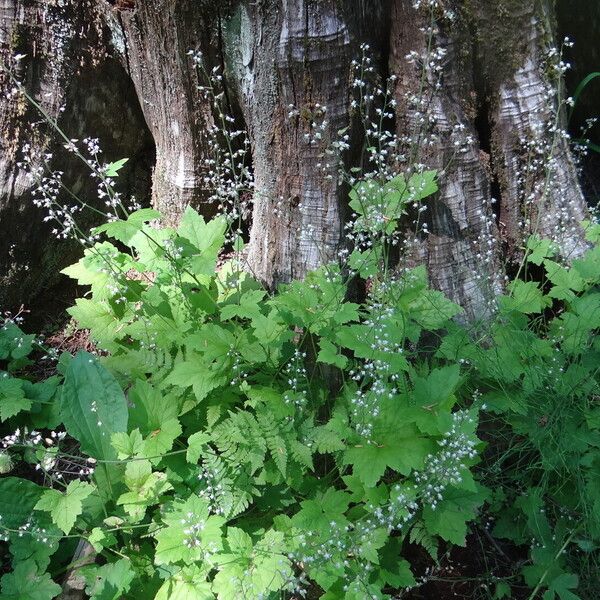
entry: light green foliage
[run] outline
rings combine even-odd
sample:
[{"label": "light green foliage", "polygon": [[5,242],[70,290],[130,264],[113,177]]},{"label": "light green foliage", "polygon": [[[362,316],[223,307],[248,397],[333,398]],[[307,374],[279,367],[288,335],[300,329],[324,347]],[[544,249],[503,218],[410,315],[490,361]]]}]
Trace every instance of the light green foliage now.
[{"label": "light green foliage", "polygon": [[462,546],[466,545],[465,539],[467,531],[466,523],[473,519],[477,513],[477,509],[483,502],[484,498],[481,493],[458,490],[454,490],[447,493],[435,510],[425,506],[423,514],[424,527],[432,536],[438,536],[444,540]]},{"label": "light green foliage", "polygon": [[118,171],[126,164],[129,159],[127,158],[123,158],[114,162],[107,164],[103,172],[104,176],[109,177],[114,177],[118,175]]},{"label": "light green foliage", "polygon": [[198,561],[205,561],[210,564],[213,560],[213,556],[223,549],[223,526],[226,520],[221,517],[211,515],[208,502],[192,493],[185,501],[176,501],[161,519],[163,526],[154,535],[157,542],[155,553],[155,564],[165,564],[182,563],[188,565]]},{"label": "light green foliage", "polygon": [[292,570],[289,560],[285,555],[286,547],[283,533],[271,530],[266,532],[255,545],[251,537],[243,530],[233,527],[228,529],[225,552],[219,556],[219,560],[222,565],[213,583],[213,589],[217,594],[218,600],[234,600],[245,597],[255,598],[267,597],[269,593],[281,590],[292,576]]},{"label": "light green foliage", "polygon": [[115,562],[108,563],[102,566],[86,566],[81,569],[81,573],[87,583],[85,590],[91,600],[117,600],[123,597],[123,593],[128,591],[131,583],[135,575],[129,560],[125,559],[120,559]]},{"label": "light green foliage", "polygon": [[59,527],[65,534],[69,534],[77,518],[83,511],[82,501],[90,495],[94,489],[92,485],[78,480],[75,480],[69,483],[65,492],[61,493],[53,489],[46,489],[37,503],[34,508],[38,510],[46,511],[50,513],[53,523]]},{"label": "light green foliage", "polygon": [[372,487],[377,483],[388,467],[406,475],[414,469],[420,469],[423,465],[424,458],[433,448],[428,440],[420,437],[415,429],[409,427],[403,430],[391,430],[386,434],[376,438],[375,444],[367,444],[350,447],[344,453],[344,463],[353,465],[353,473],[359,477],[366,487]]},{"label": "light green foliage", "polygon": [[114,377],[102,367],[97,358],[81,350],[70,363],[67,369],[61,397],[61,415],[63,422],[72,436],[80,442],[82,450],[96,459],[109,459],[116,458],[116,454],[111,444],[111,434],[126,431],[128,418],[126,402],[123,392]]},{"label": "light green foliage", "polygon": [[2,598],[6,600],[50,600],[58,596],[61,591],[61,587],[54,582],[47,573],[40,574],[34,561],[28,560],[19,563],[15,566],[14,571],[3,576],[1,582]]},{"label": "light green foliage", "polygon": [[[126,220],[118,220],[107,223],[98,227],[94,230],[96,234],[105,233],[110,237],[126,244],[130,242],[139,231],[143,224],[154,219],[160,218],[160,213],[152,209],[140,209],[130,214]],[[105,269],[108,269],[108,265],[105,265]]]},{"label": "light green foliage", "polygon": [[206,581],[206,570],[196,566],[185,567],[178,571],[163,584],[153,600],[214,600],[215,597],[212,591],[212,587],[210,583]]},{"label": "light green foliage", "polygon": [[[564,515],[589,514],[577,537],[579,547],[595,549],[600,540],[597,470],[600,410],[595,399],[599,345],[593,334],[600,325],[599,254],[595,248],[568,267],[553,258],[553,245],[535,237],[527,244],[532,264],[546,271],[546,281],[516,280],[499,301],[498,316],[479,337],[452,320],[461,309],[429,286],[424,267],[385,276],[385,243],[353,252],[348,264],[371,279],[369,297],[360,304],[346,300],[347,283],[337,265],[327,265],[270,295],[232,262],[214,271],[228,224],[221,218],[208,222],[188,207],[178,229],[153,229],[146,223],[158,215],[144,209],[101,230],[129,248],[129,253],[101,241],[65,273],[91,288],[91,297],[78,300],[71,314],[110,355],[99,357],[84,352],[61,360],[60,376],[35,384],[18,375],[29,354],[14,350],[23,334],[10,329],[11,344],[0,334],[0,352],[10,367],[0,380],[0,418],[8,423],[27,423],[27,418],[63,426],[95,469],[88,481],[76,479],[44,488],[15,477],[0,479],[0,525],[7,530],[15,571],[1,579],[5,596],[50,598],[57,590],[46,572],[61,533],[85,537],[103,557],[103,563],[82,568],[90,598],[222,599],[286,597],[296,592],[301,574],[321,587],[323,599],[387,598],[387,591],[416,585],[409,556],[402,556],[405,543],[419,544],[436,562],[444,545],[463,545],[482,509],[497,513],[494,534],[521,544],[533,537],[549,551],[534,551],[523,573],[528,586],[540,585],[547,597],[571,598],[577,584],[559,550],[573,530]],[[531,465],[516,476],[530,495],[516,497],[511,485],[497,484],[486,470],[477,482],[473,470],[484,447],[476,434],[482,403],[504,431],[526,440]],[[352,207],[368,227],[384,209],[383,236],[402,215],[408,198],[418,203],[436,190],[434,175],[426,173],[413,179],[358,185],[352,193]],[[31,517],[55,536],[44,544],[38,534],[17,535]],[[60,444],[24,455],[36,461],[49,451],[61,456]],[[497,598],[511,593],[498,583]],[[438,339],[425,349],[423,340]]]},{"label": "light green foliage", "polygon": [[22,360],[29,355],[33,348],[33,343],[36,337],[31,334],[25,334],[15,323],[9,322],[0,327],[0,360],[8,362],[10,370],[16,366],[23,364]]},{"label": "light green foliage", "polygon": [[9,418],[14,416],[24,410],[30,409],[32,403],[30,399],[26,397],[23,388],[23,381],[19,379],[9,377],[7,373],[0,377],[0,420],[5,421]]},{"label": "light green foliage", "polygon": [[373,179],[369,179],[360,182],[351,190],[349,205],[359,217],[355,225],[371,232],[384,232],[390,234],[396,229],[398,220],[406,213],[406,207],[412,203],[419,202],[435,193],[438,189],[436,181],[437,172],[433,171],[425,171],[424,173],[413,175],[407,183],[403,175],[398,175],[389,181],[381,183]]},{"label": "light green foliage", "polygon": [[127,464],[125,472],[124,481],[129,491],[121,494],[117,501],[117,505],[123,505],[125,510],[133,519],[138,520],[142,518],[146,511],[147,507],[157,504],[161,495],[162,494],[172,489],[172,486],[167,480],[166,474],[162,472],[152,472],[152,465],[150,461],[146,460],[134,460]]}]

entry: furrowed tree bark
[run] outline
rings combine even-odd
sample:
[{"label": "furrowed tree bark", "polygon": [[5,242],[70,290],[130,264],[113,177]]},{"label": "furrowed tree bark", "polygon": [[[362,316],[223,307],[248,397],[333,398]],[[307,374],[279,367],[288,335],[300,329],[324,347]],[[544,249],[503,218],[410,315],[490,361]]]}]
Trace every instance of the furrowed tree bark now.
[{"label": "furrowed tree bark", "polygon": [[[420,221],[408,227],[406,246],[412,261],[427,264],[431,284],[445,293],[464,308],[469,318],[484,316],[490,309],[490,304],[500,288],[497,230],[492,209],[488,162],[490,157],[482,150],[475,122],[478,109],[474,81],[474,62],[470,33],[463,15],[459,13],[456,21],[443,20],[430,31],[431,17],[429,11],[418,10],[404,0],[395,0],[392,9],[392,26],[390,44],[390,71],[399,75],[396,91],[398,136],[407,138],[405,151],[408,162],[422,163],[438,171],[440,193],[427,202],[427,208]],[[426,67],[427,56],[436,53],[438,48],[444,52],[436,60],[437,68]],[[409,232],[417,226],[429,231],[416,235]],[[408,58],[411,52],[416,52],[423,58],[412,61]]]},{"label": "furrowed tree bark", "polygon": [[[523,244],[531,233],[554,239],[564,257],[578,256],[586,247],[580,224],[586,215],[585,202],[567,140],[560,130],[565,127],[563,110],[558,109],[562,90],[557,88],[558,77],[552,77],[548,51],[555,46],[553,16],[548,2],[510,3],[495,1],[465,3],[457,12],[456,21],[440,20],[433,37],[434,47],[442,48],[446,55],[441,59],[440,88],[435,90],[435,77],[429,74],[424,95],[427,113],[432,117],[433,140],[424,153],[424,162],[440,171],[440,194],[429,204],[430,232],[412,248],[418,259],[427,263],[432,284],[463,306],[470,317],[482,316],[501,287],[501,251],[515,262],[521,261]],[[391,70],[401,73],[397,96],[399,106],[398,135],[415,130],[414,121],[422,116],[422,108],[411,106],[406,93],[418,95],[418,75],[406,68],[406,56],[412,49],[421,52],[428,40],[420,30],[428,26],[426,14],[420,16],[409,2],[398,0],[393,7],[391,46]],[[490,183],[497,183],[499,195],[499,231],[494,221]]]},{"label": "furrowed tree bark", "polygon": [[[69,45],[65,33],[74,32],[74,16],[62,8],[40,2],[31,4],[17,0],[3,0],[0,6],[0,44],[4,69],[0,74],[0,127],[2,132],[0,152],[0,221],[3,231],[0,241],[0,305],[7,308],[20,299],[13,286],[19,280],[27,286],[30,253],[26,251],[39,231],[49,236],[37,219],[32,218],[31,202],[27,195],[31,187],[25,172],[17,166],[22,145],[27,142],[41,152],[46,150],[49,142],[48,135],[40,131],[30,137],[28,123],[39,118],[18,93],[6,69],[10,69],[39,100],[42,107],[53,119],[57,118],[65,96],[65,89],[62,80],[65,75]],[[39,254],[33,249],[36,262],[41,260]],[[17,55],[27,55],[17,61]]]},{"label": "furrowed tree bark", "polygon": [[[521,260],[523,241],[532,231],[556,239],[566,257],[578,255],[585,247],[579,222],[587,213],[567,140],[555,133],[565,125],[557,108],[561,93],[549,66],[548,51],[555,41],[554,7],[550,0],[468,0],[456,3],[453,23],[415,9],[413,0],[279,0],[214,2],[210,0],[66,0],[59,2],[0,0],[0,41],[3,60],[25,82],[28,90],[74,137],[99,136],[108,161],[130,156],[119,182],[127,195],[137,184],[141,198],[148,184],[147,163],[155,145],[156,161],[152,177],[152,203],[163,212],[168,223],[175,224],[188,202],[211,214],[203,182],[209,147],[208,129],[213,123],[212,108],[197,86],[206,84],[194,69],[188,51],[202,49],[206,66],[223,65],[226,99],[250,138],[255,189],[248,258],[253,273],[270,286],[304,276],[308,270],[335,258],[343,243],[343,225],[348,216],[346,187],[339,185],[334,165],[322,151],[347,126],[352,146],[345,159],[351,167],[362,147],[358,124],[348,108],[351,97],[350,62],[360,58],[360,43],[370,43],[381,78],[398,72],[396,132],[412,143],[422,107],[432,119],[425,138],[415,138],[420,151],[415,160],[439,171],[440,191],[418,218],[427,231],[406,236],[410,260],[427,264],[432,284],[465,307],[469,319],[485,315],[505,276],[501,263]],[[10,91],[12,83],[3,75],[0,103],[0,214],[2,230],[12,234],[0,236],[0,303],[7,306],[32,297],[50,284],[45,277],[21,278],[24,262],[46,273],[58,270],[68,253],[48,252],[47,232],[29,207],[29,184],[16,165],[18,149],[27,140],[41,149],[61,147],[50,127],[42,127],[32,136],[29,125],[40,118]],[[439,69],[421,80],[418,68],[404,60],[409,51],[423,52],[429,43],[425,27],[434,26],[432,49],[440,48]],[[82,195],[95,196],[83,173],[64,152],[52,164],[67,171],[66,177]],[[406,95],[423,92],[427,103],[420,108]],[[19,53],[28,55],[19,64],[12,58]],[[12,282],[22,280],[17,294]]]},{"label": "furrowed tree bark", "polygon": [[[88,0],[74,0],[67,2],[31,2],[4,0],[0,6],[0,59],[4,67],[0,74],[0,127],[2,131],[0,148],[0,308],[16,310],[21,304],[50,313],[59,307],[61,298],[67,305],[71,300],[62,286],[59,271],[77,259],[80,249],[78,244],[59,241],[51,234],[52,224],[43,223],[44,212],[32,205],[32,184],[18,164],[23,144],[29,144],[35,153],[53,152],[48,168],[64,171],[63,181],[74,193],[92,204],[96,195],[95,183],[89,176],[89,169],[75,157],[62,148],[64,141],[38,111],[20,94],[10,92],[16,87],[8,72],[22,82],[27,92],[70,138],[97,137],[101,139],[104,159],[108,161],[126,157],[131,159],[122,172],[122,189],[128,194],[135,194],[141,199],[147,194],[149,164],[153,145],[146,128],[129,79],[116,60],[110,56],[95,3]],[[43,297],[54,285],[54,301],[49,308],[45,307]],[[25,55],[21,60],[14,59],[18,55]],[[91,224],[89,217],[83,223]]]},{"label": "furrowed tree bark", "polygon": [[[133,81],[147,123],[156,144],[156,159],[152,182],[152,203],[164,216],[166,223],[175,225],[188,204],[198,207],[205,203],[209,194],[203,185],[202,175],[208,151],[206,130],[213,122],[210,105],[204,99],[199,87],[206,84],[196,70],[187,52],[202,49],[209,51],[219,43],[213,36],[218,23],[215,13],[211,14],[212,22],[205,18],[202,3],[195,0],[155,0],[151,2],[104,3],[105,18],[112,34],[113,44],[119,53],[123,64]],[[215,209],[205,206],[200,210],[209,213]]]},{"label": "furrowed tree bark", "polygon": [[[270,286],[302,277],[310,270],[335,258],[341,243],[343,190],[338,183],[335,165],[327,166],[327,158],[322,156],[323,144],[314,138],[316,133],[325,141],[335,139],[338,131],[349,125],[349,72],[351,60],[358,56],[361,41],[369,41],[370,33],[365,24],[367,6],[365,2],[326,0],[317,2],[308,0],[284,0],[260,3],[242,2],[227,24],[226,49],[228,65],[250,135],[256,188],[248,259],[251,270]],[[375,1],[368,5],[370,25],[374,30],[384,31],[385,2]]]},{"label": "furrowed tree bark", "polygon": [[473,3],[480,52],[481,70],[483,75],[482,92],[488,97],[492,144],[492,164],[500,185],[501,199],[500,221],[506,232],[509,257],[519,261],[523,242],[531,232],[554,240],[564,257],[579,256],[586,248],[580,223],[586,216],[586,206],[568,142],[561,130],[566,128],[565,111],[558,108],[563,90],[558,87],[558,75],[554,67],[556,57],[549,54],[552,48],[560,48],[561,42],[555,39],[556,28],[553,2],[546,0],[531,2],[486,2],[478,0]]}]

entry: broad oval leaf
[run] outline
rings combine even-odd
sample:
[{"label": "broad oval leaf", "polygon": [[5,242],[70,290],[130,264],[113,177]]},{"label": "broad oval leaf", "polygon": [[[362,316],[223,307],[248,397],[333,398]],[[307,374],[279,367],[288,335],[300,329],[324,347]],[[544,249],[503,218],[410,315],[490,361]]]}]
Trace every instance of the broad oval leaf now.
[{"label": "broad oval leaf", "polygon": [[112,434],[127,431],[128,411],[125,396],[116,380],[98,361],[96,357],[86,352],[80,351],[70,363],[66,371],[61,400],[61,414],[63,422],[72,437],[80,442],[82,451],[97,459],[110,460],[116,458],[116,452],[111,443]]}]

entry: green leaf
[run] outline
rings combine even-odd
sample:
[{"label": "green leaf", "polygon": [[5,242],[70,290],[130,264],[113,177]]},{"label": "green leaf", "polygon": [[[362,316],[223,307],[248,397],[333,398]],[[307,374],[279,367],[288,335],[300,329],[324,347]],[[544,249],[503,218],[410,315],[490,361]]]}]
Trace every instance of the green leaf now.
[{"label": "green leaf", "polygon": [[124,481],[130,491],[121,495],[117,501],[117,505],[123,505],[125,511],[137,520],[140,520],[145,514],[147,507],[158,503],[160,495],[173,488],[167,480],[166,474],[161,472],[152,472],[152,466],[149,460],[135,460],[127,463],[125,472]]},{"label": "green leaf", "polygon": [[344,464],[351,464],[353,468],[353,473],[358,476],[367,488],[374,487],[385,472],[388,467],[404,475],[409,475],[412,469],[421,469],[425,458],[430,451],[432,446],[431,441],[416,434],[410,428],[403,431],[396,431],[380,443],[366,444],[349,448],[345,451],[343,460]]},{"label": "green leaf", "polygon": [[151,432],[144,441],[143,451],[143,455],[148,458],[154,464],[159,464],[161,456],[170,451],[176,438],[182,433],[182,428],[177,418],[171,418],[163,423],[160,429]]},{"label": "green leaf", "polygon": [[[44,491],[43,488],[30,481],[14,477],[2,477],[0,481],[0,533],[4,528],[15,530],[32,521],[32,515],[34,507]],[[33,560],[42,572],[50,563],[50,557],[58,548],[58,543],[61,532],[52,525],[49,515],[37,513],[33,521],[37,527],[46,529],[48,539],[14,533],[8,534],[10,549],[15,564],[20,561]]]},{"label": "green leaf", "polygon": [[408,315],[422,327],[427,330],[431,331],[439,329],[446,326],[449,320],[464,311],[461,307],[448,299],[443,293],[436,290],[424,289],[411,301],[407,311]]},{"label": "green leaf", "polygon": [[416,582],[410,568],[410,563],[402,558],[402,544],[400,538],[391,538],[389,537],[385,546],[381,553],[381,561],[382,575],[387,583],[396,588],[403,588],[415,586]]},{"label": "green leaf", "polygon": [[[0,479],[0,513],[2,526],[11,529],[17,529],[27,521],[31,514],[44,489],[31,481],[15,477],[4,477]],[[14,500],[18,498],[18,503]]]},{"label": "green leaf", "polygon": [[206,223],[203,218],[198,212],[188,205],[182,217],[178,230],[178,234],[185,238],[201,252],[208,251],[216,256],[224,241],[224,235],[227,225],[224,217],[217,217]]},{"label": "green leaf", "polygon": [[126,220],[120,220],[109,222],[95,228],[94,232],[98,234],[103,232],[111,237],[129,245],[132,240],[142,229],[144,223],[160,218],[160,213],[154,209],[144,208],[131,213]]},{"label": "green leaf", "polygon": [[420,200],[432,195],[438,191],[438,186],[436,181],[437,177],[437,171],[433,170],[430,170],[412,175],[408,183],[408,191],[415,198],[411,198],[409,201]]},{"label": "green leaf", "polygon": [[368,279],[376,275],[379,269],[379,253],[371,249],[362,252],[356,249],[348,256],[348,266],[354,271],[363,279]]},{"label": "green leaf", "polygon": [[88,536],[87,540],[92,546],[97,553],[100,553],[104,548],[109,547],[115,544],[117,540],[115,536],[111,532],[106,532],[99,527],[94,527]]},{"label": "green leaf", "polygon": [[218,572],[214,579],[213,588],[217,594],[219,600],[237,600],[241,598],[267,598],[270,592],[278,592],[292,575],[292,570],[287,556],[282,533],[271,530],[267,531],[254,547],[249,535],[241,529],[235,528],[228,528],[227,545],[229,552],[219,557],[220,567]]},{"label": "green leaf", "polygon": [[494,593],[493,600],[501,600],[504,598],[512,598],[512,591],[511,587],[508,583],[504,582],[500,582],[496,584]]},{"label": "green leaf", "polygon": [[41,528],[45,529],[48,537],[39,537],[28,535],[21,536],[16,533],[10,534],[10,551],[13,560],[13,564],[28,560],[34,561],[40,573],[47,569],[50,563],[51,557],[59,548],[59,543],[62,532],[52,524],[49,515],[44,520],[45,514],[41,519],[36,519],[36,525]]},{"label": "green leaf", "polygon": [[138,379],[133,386],[128,392],[128,399],[131,405],[129,412],[129,428],[139,428],[141,432],[145,435],[152,431],[158,430],[165,422],[178,417],[179,413],[179,403],[173,394],[166,394],[147,381],[148,380]]},{"label": "green leaf", "polygon": [[65,534],[69,534],[77,518],[82,512],[83,508],[82,503],[94,490],[94,486],[79,480],[74,480],[69,483],[64,494],[53,489],[46,489],[37,503],[34,508],[40,510],[49,512],[52,518],[53,523],[57,525]]},{"label": "green leaf", "polygon": [[66,310],[77,322],[80,329],[89,329],[93,338],[104,348],[110,348],[111,346],[118,337],[118,329],[122,322],[116,317],[109,305],[105,302],[99,302],[83,298],[78,298],[73,306]]},{"label": "green leaf", "polygon": [[191,354],[186,361],[178,363],[170,374],[163,383],[185,388],[192,386],[195,395],[198,402],[200,402],[206,398],[211,391],[223,385],[227,382],[226,376],[212,371],[198,355]]},{"label": "green leaf", "polygon": [[155,561],[156,565],[176,563],[182,561],[185,565],[204,560],[207,552],[211,554],[222,549],[223,526],[226,521],[221,517],[211,516],[207,501],[193,494],[184,501],[177,501],[172,508],[164,514],[163,519],[165,526],[157,531],[154,535],[157,542],[155,553]]},{"label": "green leaf", "polygon": [[339,525],[345,526],[348,522],[345,514],[352,499],[351,494],[341,490],[337,490],[330,487],[324,493],[318,492],[314,499],[305,500],[301,504],[301,510],[292,517],[292,522],[294,526],[319,532],[326,536],[330,530],[330,523],[334,522]]},{"label": "green leaf", "polygon": [[24,410],[29,410],[32,405],[31,399],[25,397],[22,380],[10,377],[6,374],[0,374],[0,419],[2,422]]},{"label": "green leaf", "polygon": [[5,360],[10,358],[15,359],[20,359],[28,356],[32,349],[32,344],[35,339],[35,335],[29,334],[25,334],[15,323],[5,322],[0,329],[0,360]]},{"label": "green leaf", "polygon": [[310,471],[314,470],[314,466],[312,458],[313,451],[310,447],[298,441],[293,439],[289,441],[291,455],[295,462],[296,462],[303,467],[309,469]]},{"label": "green leaf", "polygon": [[[353,324],[340,327],[336,332],[336,342],[342,346],[353,351],[357,358],[364,358],[370,360],[378,360],[385,361],[394,371],[403,371],[407,369],[408,364],[404,356],[399,352],[388,352],[375,349],[376,347],[376,342],[375,338],[378,334],[374,328],[370,326],[361,324]],[[386,332],[388,336],[396,340],[400,341],[404,338],[404,333],[394,322],[386,327]]]},{"label": "green leaf", "polygon": [[122,158],[122,159],[106,164],[104,168],[104,175],[107,177],[117,177],[118,171],[122,169],[129,159],[127,158]]},{"label": "green leaf", "polygon": [[221,308],[221,317],[224,321],[236,317],[242,319],[252,319],[262,314],[261,307],[263,300],[267,293],[262,290],[251,290],[244,293],[240,298],[238,303],[229,303]]},{"label": "green leaf", "polygon": [[530,251],[527,257],[528,262],[538,265],[541,265],[546,258],[551,258],[555,253],[555,244],[550,240],[541,238],[536,234],[530,236],[527,242],[527,249]]},{"label": "green leaf", "polygon": [[[269,408],[257,413],[257,419],[259,426],[259,434],[264,440],[273,460],[284,477],[286,476],[286,471],[288,455],[288,448],[285,439],[286,436],[285,431],[277,421],[273,412],[273,408]],[[261,390],[263,394],[270,388],[266,388]]]},{"label": "green leaf", "polygon": [[582,79],[577,86],[573,95],[573,102],[571,108],[569,112],[569,120],[570,120],[581,95],[585,89],[589,86],[590,83],[600,76],[600,72],[590,72],[587,76]]},{"label": "green leaf", "polygon": [[206,581],[207,574],[205,569],[195,566],[184,568],[167,580],[161,587],[153,600],[214,600],[215,597],[212,591],[211,584]]},{"label": "green leaf", "polygon": [[416,521],[410,530],[409,537],[411,543],[420,545],[437,564],[438,562],[438,538],[429,533],[422,521]]},{"label": "green leaf", "polygon": [[129,435],[125,432],[118,432],[111,435],[111,443],[113,447],[117,452],[117,458],[120,460],[136,456],[142,453],[144,446],[143,438],[139,430],[136,427]]},{"label": "green leaf", "polygon": [[350,200],[349,205],[352,210],[359,215],[366,215],[369,211],[369,207],[380,202],[382,194],[380,185],[377,181],[370,179],[367,181],[363,180],[358,182],[349,193]]},{"label": "green leaf", "polygon": [[48,573],[39,574],[36,563],[30,559],[29,561],[21,562],[16,565],[13,572],[4,575],[1,580],[2,600],[51,600],[61,593],[61,587],[54,582]]},{"label": "green leaf", "polygon": [[207,323],[202,326],[198,332],[186,338],[186,348],[201,354],[203,359],[208,363],[215,361],[221,361],[225,360],[230,350],[238,344],[236,338],[230,329],[225,326],[220,326],[214,323]]},{"label": "green leaf", "polygon": [[202,432],[197,432],[188,437],[188,449],[186,455],[186,460],[193,464],[197,464],[202,453],[203,448],[211,439],[209,434]]},{"label": "green leaf", "polygon": [[87,584],[85,591],[89,596],[90,600],[119,600],[124,597],[124,593],[128,591],[135,576],[135,573],[130,560],[123,558],[114,562],[105,564],[101,566],[87,566],[80,569],[84,574]]},{"label": "green leaf", "polygon": [[526,282],[519,280],[515,280],[508,286],[511,292],[510,296],[499,297],[501,306],[505,312],[515,311],[525,314],[533,314],[542,312],[548,306],[552,303],[543,293],[536,282]]},{"label": "green leaf", "polygon": [[[89,248],[84,251],[84,256],[76,263],[67,267],[60,272],[75,280],[81,285],[87,285],[91,286],[92,294],[95,300],[103,300],[109,298],[111,295],[107,288],[108,284],[115,277],[107,267],[109,261],[114,262],[117,258],[122,259],[129,258],[121,255],[116,247],[108,242],[94,244],[93,248]],[[125,265],[118,264],[120,268]]]},{"label": "green leaf", "polygon": [[467,522],[474,518],[478,507],[483,503],[484,497],[483,492],[470,492],[449,488],[444,493],[444,499],[438,503],[435,509],[426,505],[423,510],[423,521],[428,532],[434,535],[438,535],[444,540],[464,547],[467,530]]},{"label": "green leaf", "polygon": [[577,298],[572,303],[573,312],[577,314],[585,324],[586,328],[591,329],[600,327],[600,293],[590,293]]},{"label": "green leaf", "polygon": [[427,377],[414,377],[414,389],[412,399],[421,410],[416,413],[415,421],[421,432],[435,435],[443,432],[444,426],[449,423],[451,409],[455,401],[454,392],[458,384],[460,376],[460,367],[456,364],[449,366],[432,370]]},{"label": "green leaf", "polygon": [[586,285],[585,282],[575,269],[564,267],[555,262],[545,259],[544,264],[548,278],[555,286],[550,291],[548,296],[562,300],[571,300],[575,298],[574,292],[580,292],[584,290]]},{"label": "green leaf", "polygon": [[579,596],[573,593],[571,590],[576,589],[579,584],[579,579],[577,575],[569,573],[562,573],[553,579],[548,585],[548,590],[544,596],[544,600],[555,597],[555,593],[562,600],[582,600]]},{"label": "green leaf", "polygon": [[321,338],[319,342],[320,348],[317,359],[320,362],[333,365],[343,370],[347,366],[348,359],[340,353],[338,348],[331,342],[325,338]]},{"label": "green leaf", "polygon": [[112,375],[103,367],[93,355],[80,351],[70,363],[66,371],[61,400],[61,413],[63,421],[71,436],[80,442],[82,451],[97,459],[110,460],[116,458],[116,452],[111,443],[111,434],[119,432],[125,432],[127,428],[128,412],[125,397],[119,385]]}]

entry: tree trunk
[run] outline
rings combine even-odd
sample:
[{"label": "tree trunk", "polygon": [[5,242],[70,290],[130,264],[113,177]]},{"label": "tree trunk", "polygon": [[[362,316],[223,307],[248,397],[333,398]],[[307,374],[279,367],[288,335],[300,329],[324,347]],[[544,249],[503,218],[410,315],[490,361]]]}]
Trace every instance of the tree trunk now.
[{"label": "tree trunk", "polygon": [[[553,2],[546,0],[528,3],[512,2],[509,10],[500,2],[495,4],[478,0],[474,5],[484,82],[482,92],[486,94],[489,107],[488,119],[492,130],[492,158],[501,193],[500,219],[505,227],[510,250],[515,249],[529,233],[536,231],[540,236],[554,239],[565,256],[576,256],[585,249],[580,223],[585,216],[585,203],[567,141],[561,132],[566,127],[564,111],[558,107],[562,99],[555,67],[556,58],[549,53],[556,47]],[[547,157],[551,157],[549,168]]]},{"label": "tree trunk", "polygon": [[[410,2],[396,0],[393,5],[390,60],[391,71],[399,74],[399,83],[396,90],[398,109],[397,129],[400,136],[408,134],[406,153],[412,162],[425,163],[439,172],[440,191],[423,214],[429,235],[407,235],[408,250],[416,260],[427,264],[432,284],[463,306],[470,316],[486,314],[494,297],[499,290],[500,275],[496,225],[492,209],[488,154],[482,148],[476,125],[478,107],[474,76],[475,64],[471,35],[465,15],[459,14],[455,19],[443,18],[430,33],[430,13],[413,7]],[[428,46],[444,50],[430,67],[425,66],[425,79],[422,75]],[[415,51],[423,58],[409,61],[406,56]],[[424,132],[418,123],[426,117],[429,127]]]},{"label": "tree trunk", "polygon": [[[147,123],[156,145],[156,160],[152,181],[152,204],[165,215],[166,223],[175,224],[188,204],[199,205],[207,201],[208,194],[202,183],[203,162],[208,153],[206,129],[213,124],[210,109],[199,90],[201,83],[188,52],[210,43],[211,24],[203,18],[203,13],[195,0],[159,0],[151,2],[123,3],[114,6],[104,3],[104,14],[123,65],[132,79]],[[211,212],[206,206],[204,212]]]},{"label": "tree trunk", "polygon": [[360,42],[369,41],[373,45],[373,31],[385,31],[385,2],[377,0],[368,4],[370,28],[365,27],[367,2],[353,0],[339,1],[284,0],[260,3],[242,2],[227,22],[226,48],[228,64],[251,139],[256,191],[250,238],[249,263],[253,272],[269,285],[302,277],[310,270],[335,258],[341,242],[344,192],[338,181],[335,165],[327,166],[327,158],[322,156],[322,140],[334,140],[338,131],[349,125],[349,63],[358,56]]},{"label": "tree trunk", "polygon": [[[154,146],[156,153],[149,200],[162,211],[168,223],[176,223],[188,202],[202,207],[209,195],[205,182],[215,116],[209,99],[197,88],[205,83],[193,67],[188,51],[202,50],[205,67],[222,66],[226,103],[249,136],[254,187],[248,261],[254,274],[270,286],[296,278],[336,256],[343,247],[348,188],[337,179],[337,163],[322,151],[345,130],[350,147],[343,157],[347,168],[354,165],[364,146],[360,125],[349,107],[352,94],[350,67],[365,42],[370,45],[379,78],[397,73],[395,129],[405,145],[403,169],[414,170],[421,164],[439,171],[440,190],[425,212],[406,223],[405,246],[408,261],[426,263],[432,284],[464,306],[470,318],[486,314],[501,286],[507,265],[520,260],[524,238],[533,231],[556,240],[567,258],[585,249],[580,222],[587,212],[568,143],[559,132],[565,127],[560,85],[549,68],[556,27],[552,1],[466,0],[449,12],[449,2],[412,0],[279,0],[214,2],[210,0],[139,0],[40,2],[0,0],[2,54],[5,62],[52,118],[58,118],[74,137],[99,136],[108,160],[131,156],[129,177],[125,171],[124,191],[129,194]],[[4,232],[26,222],[21,238],[3,242],[1,275],[5,290],[11,288],[17,261],[13,256],[43,236],[26,204],[29,185],[16,164],[19,147],[30,138],[29,124],[40,117],[10,90],[13,84],[3,76],[0,117],[3,136],[0,160],[0,210]],[[60,157],[68,178],[82,193],[93,194],[70,155]],[[42,127],[32,141],[41,151],[61,141],[50,127]],[[18,294],[0,296],[5,305],[31,298],[35,290],[25,285]],[[435,59],[425,70],[418,64],[420,55]],[[32,253],[30,262],[41,264],[43,255]],[[13,60],[17,53],[28,55],[21,62]]]},{"label": "tree trunk", "polygon": [[[43,213],[32,204],[32,184],[19,164],[22,159],[22,149],[25,144],[32,146],[30,154],[41,156],[52,153],[48,168],[64,171],[63,181],[72,191],[93,204],[97,191],[88,169],[81,161],[63,149],[64,141],[44,118],[17,90],[11,75],[18,79],[47,115],[71,138],[100,137],[106,161],[130,157],[122,178],[124,191],[141,199],[148,194],[150,168],[153,156],[153,142],[146,128],[131,81],[124,70],[112,56],[95,3],[87,0],[74,0],[70,2],[35,2],[20,0],[2,0],[0,7],[0,58],[5,69],[0,72],[0,226],[0,308],[15,310],[22,304],[42,311],[46,318],[58,309],[63,310],[72,300],[73,290],[64,290],[57,272],[77,259],[81,250],[78,244],[57,240],[52,233],[52,225],[43,222]],[[46,302],[49,292],[54,297],[52,303]]]}]

